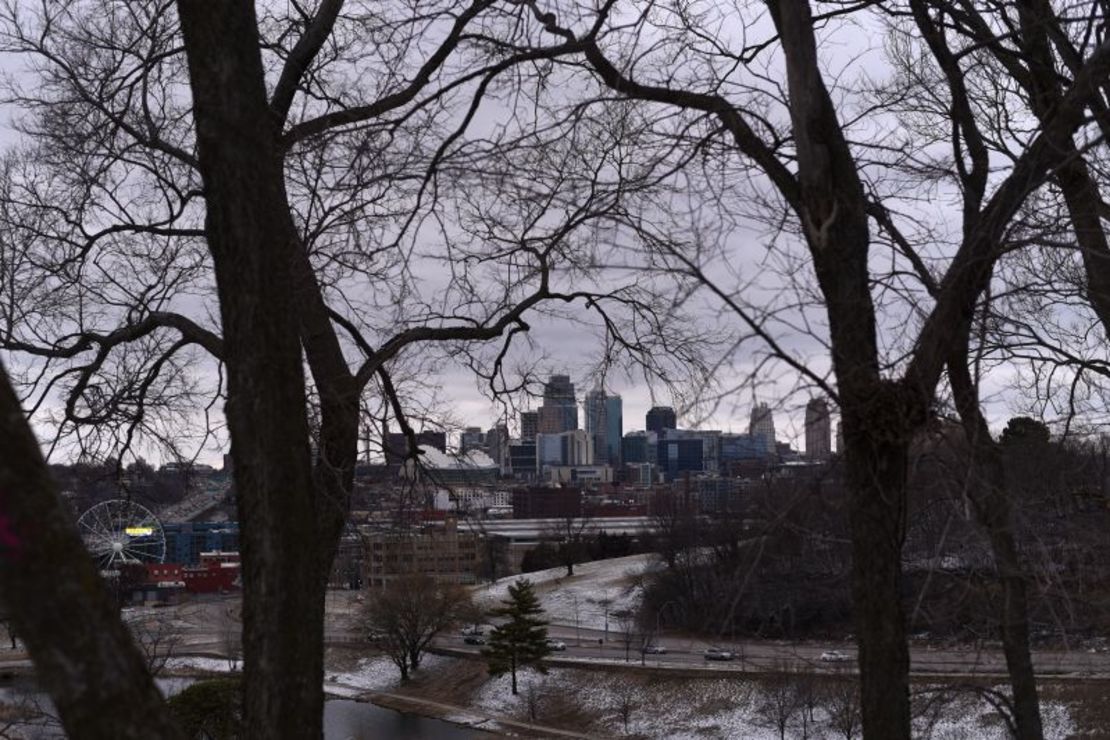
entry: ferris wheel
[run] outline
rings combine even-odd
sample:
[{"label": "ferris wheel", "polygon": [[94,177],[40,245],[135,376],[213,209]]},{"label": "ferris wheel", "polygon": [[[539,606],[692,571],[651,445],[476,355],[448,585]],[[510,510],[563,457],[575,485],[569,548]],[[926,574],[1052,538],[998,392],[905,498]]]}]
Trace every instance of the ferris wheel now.
[{"label": "ferris wheel", "polygon": [[113,569],[124,563],[164,562],[166,548],[165,535],[161,524],[155,515],[146,507],[124,499],[111,499],[96,504],[84,512],[78,519],[78,528],[87,548],[102,569]]}]

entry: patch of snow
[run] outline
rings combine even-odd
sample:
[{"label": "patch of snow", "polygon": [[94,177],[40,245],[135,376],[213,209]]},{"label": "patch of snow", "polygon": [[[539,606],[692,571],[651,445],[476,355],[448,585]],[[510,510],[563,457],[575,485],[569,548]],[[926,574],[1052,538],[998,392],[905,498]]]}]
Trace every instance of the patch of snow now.
[{"label": "patch of snow", "polygon": [[343,686],[361,691],[382,691],[391,689],[400,684],[400,676],[399,671],[395,664],[386,656],[375,656],[359,660],[354,670],[345,672],[329,673],[327,677],[329,684]]},{"label": "patch of snow", "polygon": [[241,668],[241,661],[235,661],[234,669],[228,659],[197,656],[182,656],[168,659],[165,666],[169,670],[181,670],[188,669],[222,673],[232,672]]},{"label": "patch of snow", "polygon": [[492,605],[507,597],[509,586],[521,577],[532,582],[551,623],[566,626],[577,625],[582,628],[604,629],[607,615],[610,629],[616,627],[614,613],[637,610],[642,598],[642,574],[661,566],[657,554],[641,554],[626,557],[583,563],[574,566],[575,575],[567,578],[565,567],[560,567],[502,579],[476,590],[475,597],[479,602]]},{"label": "patch of snow", "polygon": [[[394,663],[386,656],[378,656],[361,658],[353,671],[326,672],[326,684],[331,687],[356,690],[356,694],[368,691],[389,691],[400,685],[400,672]],[[448,662],[450,658],[426,654],[422,660],[419,672],[433,671]]]},{"label": "patch of snow", "polygon": [[[538,723],[545,721],[542,705],[545,696],[560,695],[573,698],[574,704],[597,716],[600,725],[590,732],[612,737],[625,733],[647,738],[701,740],[709,738],[744,738],[748,740],[778,740],[769,691],[759,682],[740,678],[672,680],[657,685],[623,674],[553,668],[545,675],[528,667],[518,672],[519,695],[512,696],[510,676],[489,679],[472,696],[472,707],[490,714],[527,721],[529,714],[530,693],[539,703]],[[986,706],[970,698],[955,701],[932,726],[920,719],[915,723],[914,736],[930,740],[1002,740],[1007,734]],[[1048,701],[1042,705],[1046,740],[1063,740],[1076,731],[1066,706]],[[831,726],[829,713],[817,703],[806,721],[806,734],[811,737],[837,737]],[[802,717],[800,709],[787,724],[787,737],[802,737]],[[623,710],[627,706],[627,727]]]}]

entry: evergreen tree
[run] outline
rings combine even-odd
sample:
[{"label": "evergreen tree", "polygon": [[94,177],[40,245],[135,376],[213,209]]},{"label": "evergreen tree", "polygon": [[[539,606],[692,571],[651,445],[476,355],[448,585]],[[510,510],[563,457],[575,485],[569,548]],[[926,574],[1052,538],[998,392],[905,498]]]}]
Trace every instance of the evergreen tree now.
[{"label": "evergreen tree", "polygon": [[517,669],[529,665],[534,665],[542,673],[546,673],[546,669],[540,661],[551,652],[547,644],[547,622],[542,618],[543,610],[529,580],[519,579],[509,586],[509,597],[502,601],[503,606],[492,611],[492,616],[507,618],[506,622],[492,631],[487,648],[482,651],[487,661],[490,675],[495,677],[510,673],[512,678],[512,694],[517,695]]}]

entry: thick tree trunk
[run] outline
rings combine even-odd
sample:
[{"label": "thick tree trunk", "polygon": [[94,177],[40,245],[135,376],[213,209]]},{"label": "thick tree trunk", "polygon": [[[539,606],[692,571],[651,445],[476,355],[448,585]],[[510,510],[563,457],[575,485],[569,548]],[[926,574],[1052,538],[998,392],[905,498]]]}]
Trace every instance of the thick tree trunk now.
[{"label": "thick tree trunk", "polygon": [[322,736],[322,654],[324,582],[306,412],[305,388],[293,274],[299,247],[284,188],[279,132],[267,104],[253,3],[181,0],[178,4],[189,67],[200,168],[204,181],[207,210],[206,231],[214,262],[221,309],[228,376],[228,419],[241,526],[244,574],[245,736],[271,738],[309,738]]},{"label": "thick tree trunk", "polygon": [[968,330],[961,333],[961,347],[953,353],[948,366],[949,377],[955,399],[972,452],[969,494],[976,519],[987,535],[1002,589],[1002,602],[999,606],[999,624],[1012,693],[1017,740],[1044,740],[1036,680],[1029,645],[1028,601],[1026,587],[1027,580],[1014,535],[1011,501],[1007,491],[1005,471],[998,446],[993,439],[980,409],[977,392],[968,369]]},{"label": "thick tree trunk", "polygon": [[974,454],[972,465],[976,466],[978,475],[973,476],[971,498],[977,521],[987,534],[1002,590],[1002,601],[999,605],[999,624],[1011,687],[1017,740],[1042,740],[1044,736],[1035,674],[1029,647],[1028,603],[1026,585],[1027,581],[1013,533],[1010,501],[1006,493],[1003,468],[995,443],[989,438],[976,438],[972,443]]},{"label": "thick tree trunk", "polygon": [[1013,695],[1014,717],[1018,740],[1041,740],[1044,736],[1036,680],[1029,645],[1028,604],[1025,573],[1020,561],[1010,524],[1011,519],[1008,501],[1004,491],[994,488],[976,507],[981,524],[987,528],[998,574],[1003,587],[1000,621],[1004,652]]},{"label": "thick tree trunk", "polygon": [[846,469],[851,508],[853,551],[853,591],[858,644],[864,736],[878,740],[910,740],[909,663],[901,598],[901,553],[905,514],[906,460],[909,440],[922,419],[932,389],[908,389],[880,379],[874,307],[871,297],[867,262],[870,242],[866,199],[857,168],[820,71],[808,0],[775,0],[769,4],[786,59],[791,120],[797,154],[800,202],[794,204],[809,248],[828,313],[831,344],[846,444]]},{"label": "thick tree trunk", "polygon": [[910,738],[909,661],[903,605],[901,558],[906,512],[906,482],[910,421],[897,412],[897,385],[879,382],[875,387],[874,401],[859,409],[843,409],[846,479],[851,505],[853,600],[858,639],[862,720],[866,738]]},{"label": "thick tree trunk", "polygon": [[117,608],[57,494],[39,448],[5,373],[0,367],[0,450],[4,451],[0,471],[0,591],[9,607],[14,627],[31,652],[39,680],[55,704],[70,738],[179,738],[184,736],[170,719],[163,700],[125,626],[120,621]]}]

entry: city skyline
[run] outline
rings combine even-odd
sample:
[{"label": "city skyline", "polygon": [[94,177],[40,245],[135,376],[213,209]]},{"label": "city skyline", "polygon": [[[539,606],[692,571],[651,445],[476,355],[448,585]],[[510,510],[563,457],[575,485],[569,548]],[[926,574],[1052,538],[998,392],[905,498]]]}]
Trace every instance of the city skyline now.
[{"label": "city skyline", "polygon": [[[718,430],[728,434],[751,434],[751,412],[754,406],[764,406],[770,410],[774,419],[773,427],[775,441],[789,443],[795,450],[804,451],[805,435],[805,409],[814,396],[807,394],[803,397],[796,393],[785,399],[757,396],[754,401],[750,398],[738,403],[734,412],[723,409],[708,415],[697,424],[690,424],[689,414],[681,414],[679,404],[658,395],[653,396],[646,385],[626,385],[617,383],[601,385],[580,386],[592,388],[589,392],[575,394],[579,422],[577,428],[587,431],[587,396],[601,389],[608,395],[615,395],[621,399],[623,410],[622,436],[631,432],[648,430],[646,416],[654,407],[675,409],[677,428],[695,430]],[[477,395],[471,399],[463,395],[454,402],[462,409],[467,409],[465,427],[448,429],[449,445],[466,426],[481,426],[484,430],[507,422],[512,439],[522,438],[521,421],[530,415],[537,415],[544,398],[536,398],[531,405],[523,405],[514,412],[506,412],[500,407]],[[835,405],[829,401],[830,416],[834,429],[839,417]],[[580,387],[566,372],[551,374],[572,379],[570,385],[575,388]]]}]

